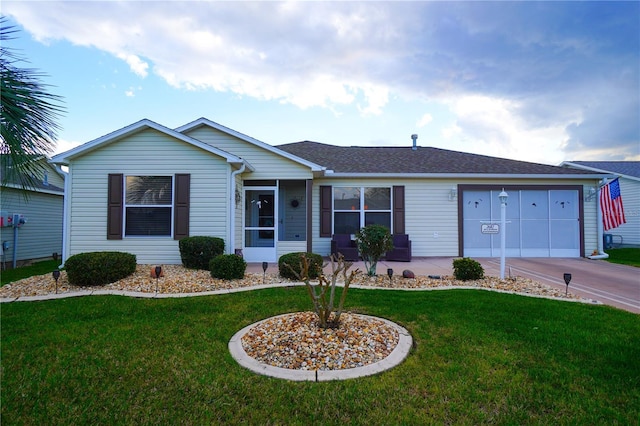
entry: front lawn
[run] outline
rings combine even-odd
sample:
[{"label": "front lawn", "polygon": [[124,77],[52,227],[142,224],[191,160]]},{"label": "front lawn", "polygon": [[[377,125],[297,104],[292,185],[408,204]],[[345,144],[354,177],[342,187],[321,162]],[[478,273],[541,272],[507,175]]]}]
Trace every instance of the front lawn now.
[{"label": "front lawn", "polygon": [[12,269],[3,270],[0,275],[0,286],[7,284],[7,283],[16,281],[33,276],[50,273],[57,269],[62,262],[59,260],[46,260],[44,261],[37,262],[31,265]]},{"label": "front lawn", "polygon": [[636,424],[640,414],[640,316],[606,306],[555,301],[476,290],[458,290],[413,292],[351,289],[346,305],[350,310],[391,319],[411,331],[415,346],[403,364],[382,374],[347,381],[315,383],[289,382],[257,375],[239,366],[229,354],[227,344],[232,335],[248,324],[278,314],[310,309],[310,303],[304,287],[267,289],[224,295],[177,299],[137,299],[115,296],[96,296],[37,302],[16,302],[2,305],[1,424],[476,424]]},{"label": "front lawn", "polygon": [[616,249],[611,249],[604,251],[610,256],[606,260],[612,263],[622,264],[631,266],[640,267],[640,248],[620,248]]}]

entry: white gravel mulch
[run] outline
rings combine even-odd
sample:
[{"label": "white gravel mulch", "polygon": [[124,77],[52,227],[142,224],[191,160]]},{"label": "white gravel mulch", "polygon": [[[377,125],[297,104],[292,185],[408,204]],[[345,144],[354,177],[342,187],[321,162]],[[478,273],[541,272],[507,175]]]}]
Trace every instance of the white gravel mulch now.
[{"label": "white gravel mulch", "polygon": [[[65,293],[102,290],[127,291],[145,293],[156,293],[156,288],[159,294],[195,293],[242,288],[248,288],[260,285],[278,284],[292,282],[275,274],[246,273],[243,280],[224,280],[212,278],[209,271],[188,269],[180,265],[163,265],[163,276],[158,280],[151,277],[151,268],[155,265],[138,265],[135,273],[124,279],[102,286],[81,287],[70,285],[65,272],[63,270],[57,284],[57,293]],[[564,291],[529,279],[518,277],[501,280],[496,277],[487,277],[481,280],[471,281],[459,281],[447,276],[439,278],[430,278],[426,276],[416,276],[416,278],[404,278],[400,275],[394,275],[392,281],[386,276],[369,277],[360,272],[353,281],[352,286],[393,289],[426,289],[454,287],[473,287],[498,290],[522,294],[569,299],[581,299],[570,293],[566,296]],[[0,288],[0,298],[12,298],[30,296],[42,296],[56,293],[56,283],[51,274],[46,274],[25,279],[10,283]]]},{"label": "white gravel mulch", "polygon": [[247,355],[262,363],[276,367],[297,370],[338,370],[362,367],[383,360],[394,350],[398,343],[399,337],[397,330],[388,324],[375,318],[368,318],[348,313],[341,313],[339,327],[324,329],[320,327],[317,315],[312,312],[299,312],[271,318],[252,327],[241,339],[242,346]]}]

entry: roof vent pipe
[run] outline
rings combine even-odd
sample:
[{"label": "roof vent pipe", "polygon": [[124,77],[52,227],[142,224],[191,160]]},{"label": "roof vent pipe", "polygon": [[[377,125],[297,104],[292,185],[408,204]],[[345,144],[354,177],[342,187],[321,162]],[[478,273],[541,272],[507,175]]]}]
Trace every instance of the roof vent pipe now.
[{"label": "roof vent pipe", "polygon": [[417,150],[417,140],[418,136],[417,134],[413,134],[412,133],[411,138],[413,141],[412,151],[413,150]]}]

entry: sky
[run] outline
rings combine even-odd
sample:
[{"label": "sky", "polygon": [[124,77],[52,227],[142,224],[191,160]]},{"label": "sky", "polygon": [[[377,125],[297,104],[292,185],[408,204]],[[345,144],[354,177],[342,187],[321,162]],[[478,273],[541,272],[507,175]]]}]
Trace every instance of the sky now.
[{"label": "sky", "polygon": [[272,145],[308,140],[336,145],[379,146],[411,146],[411,134],[418,134],[418,145],[547,164],[578,160],[587,161],[640,160],[640,2],[391,2],[347,2],[73,1],[2,1],[0,12],[18,31],[6,45],[27,60],[18,67],[38,69],[49,92],[63,97],[66,111],[59,121],[57,154],[146,118],[173,129],[202,117]]}]

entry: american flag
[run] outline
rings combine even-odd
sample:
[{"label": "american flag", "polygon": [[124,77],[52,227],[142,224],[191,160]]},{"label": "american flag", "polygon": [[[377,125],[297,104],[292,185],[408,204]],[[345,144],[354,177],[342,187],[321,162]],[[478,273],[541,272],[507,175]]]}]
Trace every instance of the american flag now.
[{"label": "american flag", "polygon": [[603,220],[604,230],[606,231],[626,223],[626,219],[624,213],[623,205],[618,177],[601,188],[600,197],[600,202]]}]

